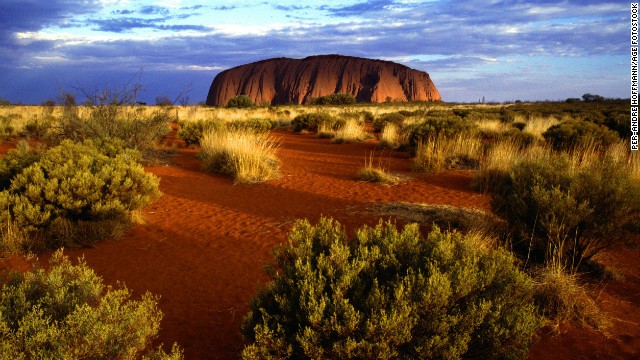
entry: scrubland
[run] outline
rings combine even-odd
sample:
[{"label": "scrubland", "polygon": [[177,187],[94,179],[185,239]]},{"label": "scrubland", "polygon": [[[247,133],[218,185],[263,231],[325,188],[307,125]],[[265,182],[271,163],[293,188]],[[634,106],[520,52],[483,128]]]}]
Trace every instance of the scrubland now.
[{"label": "scrubland", "polygon": [[[624,101],[606,101],[595,103],[525,103],[498,105],[417,103],[287,106],[236,108],[125,106],[0,106],[0,135],[9,149],[0,161],[1,248],[5,255],[32,256],[64,248],[90,247],[102,240],[119,238],[144,222],[145,209],[161,198],[163,181],[174,192],[179,178],[144,171],[143,165],[173,167],[172,157],[190,155],[204,176],[233,178],[223,191],[278,191],[281,200],[246,211],[298,216],[284,207],[287,191],[296,181],[302,185],[290,196],[300,198],[323,184],[311,175],[289,180],[296,172],[287,161],[303,158],[313,162],[312,169],[323,169],[331,158],[339,168],[340,149],[365,148],[353,173],[333,173],[333,180],[360,195],[372,193],[368,218],[395,220],[345,228],[332,213],[323,213],[315,224],[303,219],[288,222],[286,237],[270,239],[275,248],[266,276],[252,300],[238,306],[249,311],[241,323],[243,345],[236,353],[244,358],[400,358],[525,357],[543,329],[574,325],[612,337],[617,323],[600,306],[594,286],[616,271],[597,261],[603,255],[638,246],[640,225],[640,154],[629,150],[629,113]],[[82,260],[76,268],[58,251],[50,270],[33,270],[4,283],[0,305],[3,350],[26,356],[76,356],[81,342],[108,343],[114,357],[182,358],[182,351],[176,344],[168,355],[154,342],[162,315],[155,296],[147,294],[139,301],[130,300],[128,290],[107,289]],[[395,192],[454,173],[465,174],[467,196],[486,197],[488,206],[469,209],[434,202],[428,195],[418,202],[381,202]],[[109,327],[101,316],[114,316],[135,329],[136,336],[109,329],[114,338],[93,339],[100,327]],[[311,148],[291,143],[297,137],[334,149],[310,159]],[[268,239],[275,232],[250,224],[250,233]],[[21,296],[32,281],[48,290]],[[30,309],[18,310],[13,299],[27,297]],[[64,294],[52,307],[47,291]],[[46,335],[26,333],[25,327],[46,329]],[[325,199],[332,203],[346,194],[333,193]],[[181,217],[195,214],[175,214],[175,227],[181,227]],[[64,287],[83,278],[82,288]],[[391,161],[403,170],[403,175],[390,168]],[[189,197],[200,190],[191,183]],[[225,208],[235,208],[231,199]]]}]

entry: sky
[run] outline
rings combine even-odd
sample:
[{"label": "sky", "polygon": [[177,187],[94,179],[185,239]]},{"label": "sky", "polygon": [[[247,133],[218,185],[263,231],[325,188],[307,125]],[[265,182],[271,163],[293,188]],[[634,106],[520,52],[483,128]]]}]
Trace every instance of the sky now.
[{"label": "sky", "polygon": [[121,89],[133,83],[143,85],[138,99],[153,104],[159,95],[174,100],[182,94],[191,104],[204,101],[212,81],[220,71],[247,63],[274,57],[302,58],[313,55],[338,54],[393,61],[429,73],[443,100],[448,102],[513,101],[562,100],[590,93],[612,98],[629,98],[629,3],[620,1],[490,1],[444,0],[439,1],[381,0],[306,1],[302,0],[256,1],[235,0],[223,1],[167,0],[159,1],[107,0],[0,0],[0,97],[15,103],[39,104],[48,99],[58,100],[62,91],[73,93],[82,102],[83,94],[108,89]]}]

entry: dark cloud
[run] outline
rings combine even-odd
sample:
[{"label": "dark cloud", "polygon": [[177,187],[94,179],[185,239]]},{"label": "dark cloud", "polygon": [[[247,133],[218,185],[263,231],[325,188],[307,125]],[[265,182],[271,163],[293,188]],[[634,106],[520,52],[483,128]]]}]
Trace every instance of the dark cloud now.
[{"label": "dark cloud", "polygon": [[186,30],[204,31],[208,28],[200,25],[167,25],[163,23],[169,19],[165,18],[155,18],[149,19],[145,18],[125,17],[118,18],[100,19],[87,21],[87,25],[93,25],[96,30],[107,32],[120,33],[127,32],[135,29],[150,28],[160,30],[171,30],[175,31]]}]

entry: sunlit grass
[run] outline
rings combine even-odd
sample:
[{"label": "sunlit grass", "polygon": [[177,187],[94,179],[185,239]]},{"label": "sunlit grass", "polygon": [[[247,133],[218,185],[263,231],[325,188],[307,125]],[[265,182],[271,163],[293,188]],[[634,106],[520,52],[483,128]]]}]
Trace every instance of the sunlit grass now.
[{"label": "sunlit grass", "polygon": [[362,141],[371,138],[371,135],[365,131],[362,125],[355,120],[347,120],[343,127],[336,131],[332,142],[337,143],[350,143]]},{"label": "sunlit grass", "polygon": [[450,138],[442,136],[428,139],[424,143],[419,144],[414,165],[414,169],[418,171],[435,172],[441,171],[447,169],[474,168],[478,166],[482,152],[482,143],[479,138],[465,134],[460,134]]},{"label": "sunlit grass", "polygon": [[279,177],[279,161],[275,153],[279,143],[266,133],[258,133],[247,129],[219,130],[214,129],[205,133],[201,142],[202,148],[201,154],[204,168],[210,171],[224,174],[232,177],[239,183],[250,183],[263,181]]}]

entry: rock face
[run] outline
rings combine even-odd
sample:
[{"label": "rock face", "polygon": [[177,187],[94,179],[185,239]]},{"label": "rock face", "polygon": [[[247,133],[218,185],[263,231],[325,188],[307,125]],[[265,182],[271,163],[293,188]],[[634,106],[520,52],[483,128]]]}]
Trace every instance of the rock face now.
[{"label": "rock face", "polygon": [[228,69],[218,74],[213,81],[208,94],[206,104],[212,106],[225,106],[228,100],[238,95],[247,95],[257,104],[309,104],[314,98],[336,93],[345,93],[352,94],[358,102],[383,102],[389,99],[396,101],[431,101],[440,100],[440,95],[428,74],[393,62],[338,55],[320,55],[302,59],[276,58],[264,60]]}]

